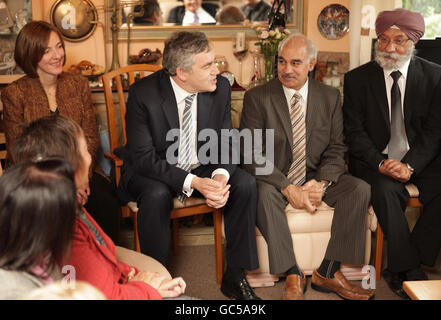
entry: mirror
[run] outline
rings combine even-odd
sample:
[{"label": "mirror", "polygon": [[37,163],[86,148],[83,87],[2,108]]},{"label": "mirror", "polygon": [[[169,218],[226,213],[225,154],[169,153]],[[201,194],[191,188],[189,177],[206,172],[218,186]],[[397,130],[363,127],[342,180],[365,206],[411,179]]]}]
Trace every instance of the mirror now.
[{"label": "mirror", "polygon": [[[129,28],[127,21],[140,20],[133,16],[143,14],[143,12],[133,12],[135,6],[142,4],[145,1],[121,0],[106,0],[106,5],[109,10],[106,10],[106,20],[109,27],[108,34],[110,39],[110,31],[112,11],[115,2],[117,9],[116,11],[119,30],[118,35],[118,39],[122,40],[127,39],[129,34],[131,39],[165,39],[173,32],[184,29],[190,31],[203,31],[208,37],[220,39],[224,38],[230,39],[238,32],[245,32],[248,37],[256,37],[254,30],[249,25],[245,26],[239,23],[230,25],[231,21],[226,24],[220,24],[214,19],[210,22],[194,24],[190,24],[185,26],[167,22],[169,19],[171,10],[179,6],[183,6],[183,2],[176,0],[158,0],[159,5],[162,13],[162,25],[159,26],[153,25],[151,21],[146,21],[138,23],[131,23]],[[298,32],[303,33],[303,16],[304,0],[285,0],[289,13],[286,26],[292,32]],[[245,2],[257,0],[202,0],[202,4],[211,12],[210,7],[217,6],[219,7],[218,11],[227,6],[234,6],[238,8],[245,5]],[[264,0],[270,7],[274,0]],[[196,0],[187,0],[190,2],[196,2]]]}]

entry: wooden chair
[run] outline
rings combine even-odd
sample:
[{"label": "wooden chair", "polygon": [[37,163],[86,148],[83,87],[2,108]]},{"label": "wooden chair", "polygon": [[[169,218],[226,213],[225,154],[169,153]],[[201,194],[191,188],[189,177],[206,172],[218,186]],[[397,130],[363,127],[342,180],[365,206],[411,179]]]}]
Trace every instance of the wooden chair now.
[{"label": "wooden chair", "polygon": [[[6,157],[6,149],[0,151],[0,176],[2,175],[3,171],[3,163],[2,165],[1,161],[5,161]],[[6,140],[5,135],[3,132],[0,132],[0,145],[4,145],[6,144]]]},{"label": "wooden chair", "polygon": [[[144,77],[147,73],[151,73],[161,69],[161,66],[144,64],[134,64],[107,73],[102,76],[105,96],[110,145],[110,152],[104,156],[112,161],[115,167],[115,171],[116,183],[119,183],[121,176],[121,169],[123,165],[123,160],[117,157],[113,151],[117,148],[126,144],[125,116],[126,110],[125,98],[121,76],[128,73],[128,85],[134,84],[135,78],[135,73],[139,73],[140,78]],[[178,219],[184,217],[213,212],[213,217],[215,236],[215,245],[216,279],[219,284],[222,278],[222,270],[223,266],[222,261],[222,210],[212,208],[206,205],[204,199],[191,197],[187,199],[184,206],[176,197],[174,200],[174,207],[170,214],[173,224],[173,248],[174,254],[178,254],[178,240],[179,226]],[[121,207],[121,217],[131,217],[134,227],[134,239],[136,251],[140,252],[137,219],[138,208],[136,202],[130,202]],[[117,98],[119,105],[119,112],[116,111],[112,89],[112,84],[116,86]],[[117,127],[117,120],[121,125],[121,129],[122,139],[119,139]]]},{"label": "wooden chair", "polygon": [[[375,257],[375,261],[374,265],[376,272],[376,280],[380,280],[381,276],[383,245],[384,234],[381,227],[379,223],[377,225],[376,240]],[[406,189],[408,190],[410,197],[408,201],[407,207],[417,207],[421,209],[424,208],[422,204],[419,200],[419,192],[418,188],[414,185],[409,183],[410,184],[406,184]]]}]

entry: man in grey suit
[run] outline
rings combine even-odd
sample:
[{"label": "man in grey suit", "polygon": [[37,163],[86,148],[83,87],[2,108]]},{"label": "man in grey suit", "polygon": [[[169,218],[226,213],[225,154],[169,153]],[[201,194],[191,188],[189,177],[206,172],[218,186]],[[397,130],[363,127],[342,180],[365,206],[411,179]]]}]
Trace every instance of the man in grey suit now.
[{"label": "man in grey suit", "polygon": [[312,275],[312,288],[325,292],[334,292],[344,299],[372,299],[374,290],[365,290],[348,282],[340,270],[340,263],[364,264],[365,245],[366,215],[370,200],[370,188],[367,183],[345,173],[344,153],[348,150],[344,143],[343,130],[343,122],[339,91],[316,81],[308,78],[308,72],[314,69],[317,52],[313,43],[302,35],[292,35],[280,43],[278,61],[278,79],[273,80],[262,86],[249,90],[245,95],[240,129],[263,129],[265,133],[269,130],[274,131],[274,142],[267,137],[262,145],[253,148],[253,155],[259,155],[274,164],[272,172],[266,175],[256,174],[263,159],[254,159],[248,162],[249,156],[243,151],[244,168],[256,177],[258,192],[258,202],[257,225],[268,243],[270,270],[272,274],[287,273],[283,299],[302,299],[306,284],[306,279],[296,262],[290,233],[285,212],[286,205],[290,204],[293,208],[304,209],[313,213],[322,201],[335,208],[330,239],[322,264]]}]

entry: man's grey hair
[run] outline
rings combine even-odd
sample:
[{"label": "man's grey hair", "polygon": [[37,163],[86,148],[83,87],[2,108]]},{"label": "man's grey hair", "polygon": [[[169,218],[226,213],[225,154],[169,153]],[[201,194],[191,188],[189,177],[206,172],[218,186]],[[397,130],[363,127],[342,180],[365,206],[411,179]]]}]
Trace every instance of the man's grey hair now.
[{"label": "man's grey hair", "polygon": [[209,41],[203,32],[192,32],[182,31],[180,32],[175,32],[166,40],[163,55],[163,62],[162,64],[165,71],[171,76],[175,76],[177,68],[181,68],[189,73],[194,62],[194,55],[198,54],[207,50],[211,50]]},{"label": "man's grey hair", "polygon": [[308,63],[313,59],[317,60],[317,50],[313,42],[308,38],[304,35],[299,33],[295,33],[290,35],[280,42],[278,48],[278,52],[281,52],[285,46],[287,44],[293,40],[295,38],[300,38],[307,42],[308,58]]}]

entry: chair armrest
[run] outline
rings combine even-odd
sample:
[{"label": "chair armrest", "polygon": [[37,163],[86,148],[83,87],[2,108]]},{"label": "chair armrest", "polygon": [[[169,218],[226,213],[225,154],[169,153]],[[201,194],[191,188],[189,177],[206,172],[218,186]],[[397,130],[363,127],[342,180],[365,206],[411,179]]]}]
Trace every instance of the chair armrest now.
[{"label": "chair armrest", "polygon": [[122,159],[121,159],[113,153],[104,153],[104,156],[109,160],[113,162],[116,167],[122,167],[124,162],[123,161]]}]

